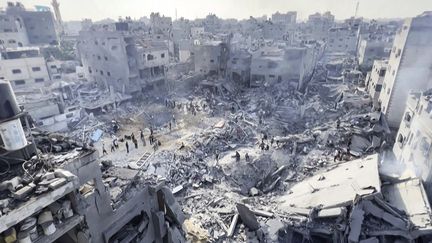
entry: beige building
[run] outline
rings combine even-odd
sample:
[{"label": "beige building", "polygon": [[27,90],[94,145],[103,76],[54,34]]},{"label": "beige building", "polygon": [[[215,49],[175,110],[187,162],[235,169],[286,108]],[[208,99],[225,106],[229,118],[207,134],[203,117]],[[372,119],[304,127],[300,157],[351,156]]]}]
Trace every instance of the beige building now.
[{"label": "beige building", "polygon": [[432,158],[431,148],[432,140],[432,93],[430,90],[424,93],[417,92],[409,94],[407,99],[406,108],[403,112],[403,118],[400,124],[399,129],[393,149],[396,159],[405,164],[407,168],[414,172],[418,177],[422,178],[425,183],[426,188],[430,190],[432,183],[432,165],[430,162]]},{"label": "beige building", "polygon": [[14,89],[18,91],[29,90],[27,91],[38,89],[47,85],[51,82],[44,57],[41,54],[38,48],[20,48],[16,49],[9,49],[1,53],[0,62],[0,79],[9,80]]},{"label": "beige building", "polygon": [[383,84],[383,89],[380,95],[379,100],[382,111],[386,116],[390,126],[395,127],[399,126],[407,99],[410,90],[417,91],[425,91],[432,86],[432,49],[431,45],[432,41],[432,12],[427,12],[417,17],[406,20],[401,28],[396,35],[390,56],[387,70]]}]

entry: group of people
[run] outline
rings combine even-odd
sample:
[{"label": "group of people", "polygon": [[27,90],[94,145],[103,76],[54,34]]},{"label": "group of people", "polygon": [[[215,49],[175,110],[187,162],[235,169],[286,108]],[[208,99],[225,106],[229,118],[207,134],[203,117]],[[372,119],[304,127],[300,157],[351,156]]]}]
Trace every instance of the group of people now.
[{"label": "group of people", "polygon": [[267,150],[267,151],[271,148],[269,147],[274,145],[273,144],[275,141],[273,137],[270,140],[270,145],[267,143],[266,142],[268,141],[268,137],[266,133],[263,133],[262,137],[261,142],[259,145],[259,148],[262,150]]}]

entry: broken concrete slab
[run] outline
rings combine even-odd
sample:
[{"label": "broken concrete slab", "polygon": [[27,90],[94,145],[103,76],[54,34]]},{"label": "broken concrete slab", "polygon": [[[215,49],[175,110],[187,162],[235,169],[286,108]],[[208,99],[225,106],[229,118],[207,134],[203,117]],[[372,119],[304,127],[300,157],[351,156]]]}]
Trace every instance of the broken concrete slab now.
[{"label": "broken concrete slab", "polygon": [[350,223],[350,229],[348,237],[349,242],[358,242],[362,228],[362,226],[364,218],[364,211],[359,207],[355,207],[352,212],[351,214]]},{"label": "broken concrete slab", "polygon": [[[378,155],[376,154],[364,158],[340,164],[335,168],[326,172],[320,173],[312,177],[306,179],[292,187],[289,192],[278,200],[282,204],[277,208],[288,212],[291,207],[313,208],[320,206],[323,208],[331,208],[350,205],[357,196],[373,195],[379,193],[381,189],[381,184],[378,171]],[[326,180],[320,180],[324,176]]]},{"label": "broken concrete slab", "polygon": [[236,206],[237,209],[241,219],[244,225],[247,226],[250,230],[254,231],[259,229],[260,227],[260,226],[255,215],[248,207],[243,204],[237,203]]}]

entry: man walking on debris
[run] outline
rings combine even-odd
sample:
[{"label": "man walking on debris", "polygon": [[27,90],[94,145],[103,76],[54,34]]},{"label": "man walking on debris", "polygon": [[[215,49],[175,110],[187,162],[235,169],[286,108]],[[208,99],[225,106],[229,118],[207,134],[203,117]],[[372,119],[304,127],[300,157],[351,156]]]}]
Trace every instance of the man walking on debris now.
[{"label": "man walking on debris", "polygon": [[237,162],[241,161],[240,160],[240,155],[238,151],[236,151],[235,156]]},{"label": "man walking on debris", "polygon": [[135,146],[135,149],[138,149],[138,142],[135,138],[132,140]]},{"label": "man walking on debris", "polygon": [[111,152],[114,152],[115,150],[114,144],[111,144]]},{"label": "man walking on debris", "polygon": [[173,123],[169,122],[169,129],[171,132],[172,128],[172,124]]},{"label": "man walking on debris", "polygon": [[104,142],[102,146],[103,154],[103,155],[107,155],[108,154],[105,148]]},{"label": "man walking on debris", "polygon": [[246,153],[245,155],[245,159],[248,163],[250,160],[250,158],[248,153]]},{"label": "man walking on debris", "polygon": [[217,150],[215,153],[215,157],[217,164],[219,161],[219,153]]},{"label": "man walking on debris", "polygon": [[126,142],[125,144],[127,153],[129,153],[129,145],[127,141]]},{"label": "man walking on debris", "polygon": [[140,133],[140,138],[143,143],[144,148],[146,145],[146,143],[143,131],[141,128]]}]

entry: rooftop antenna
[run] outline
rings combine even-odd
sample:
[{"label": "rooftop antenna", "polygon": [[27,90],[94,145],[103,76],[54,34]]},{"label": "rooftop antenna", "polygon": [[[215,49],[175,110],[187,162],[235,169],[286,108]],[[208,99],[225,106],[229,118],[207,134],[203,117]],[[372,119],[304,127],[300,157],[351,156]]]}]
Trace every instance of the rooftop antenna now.
[{"label": "rooftop antenna", "polygon": [[354,18],[357,18],[359,6],[359,0],[358,0],[356,6]]}]

